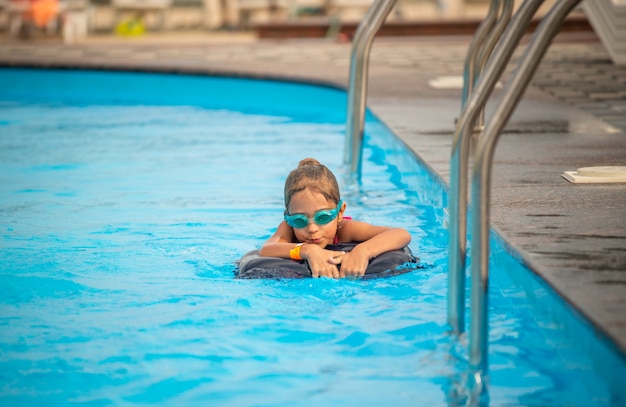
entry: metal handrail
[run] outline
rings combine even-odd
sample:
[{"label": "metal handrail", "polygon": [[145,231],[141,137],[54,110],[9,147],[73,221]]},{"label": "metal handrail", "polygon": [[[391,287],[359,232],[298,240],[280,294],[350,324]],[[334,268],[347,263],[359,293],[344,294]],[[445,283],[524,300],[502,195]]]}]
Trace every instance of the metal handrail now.
[{"label": "metal handrail", "polygon": [[[487,15],[477,29],[468,48],[464,64],[463,77],[463,85],[461,101],[462,112],[468,98],[472,92],[475,84],[486,64],[486,57],[493,49],[502,32],[497,29],[505,26],[511,16],[502,15],[507,21],[502,25],[502,17],[498,20],[497,16],[502,0],[492,0]],[[454,333],[461,334],[465,329],[465,305],[464,301],[465,295],[465,273],[457,272],[458,268],[452,265],[448,293],[448,323]],[[489,49],[481,53],[486,43]],[[502,7],[512,9],[512,1],[508,0],[510,7]],[[465,242],[461,250],[465,253]],[[495,24],[498,28],[492,30]],[[462,270],[466,269],[463,263]]]},{"label": "metal handrail", "polygon": [[449,266],[448,323],[454,333],[464,333],[465,291],[465,271],[468,189],[468,168],[470,149],[471,134],[477,118],[484,107],[497,82],[504,71],[517,45],[524,34],[533,16],[543,0],[526,0],[519,8],[505,30],[497,44],[495,49],[473,91],[469,96],[457,123],[453,139],[450,166],[449,212]]},{"label": "metal handrail", "polygon": [[368,10],[363,19],[359,24],[355,34],[351,53],[347,107],[346,138],[344,148],[344,164],[350,165],[350,175],[352,179],[360,180],[362,163],[362,150],[364,130],[365,106],[366,101],[369,59],[371,48],[375,35],[398,0],[376,0]]},{"label": "metal handrail", "polygon": [[489,272],[488,262],[489,254],[489,213],[491,172],[496,144],[503,129],[522,96],[550,44],[567,16],[581,0],[560,0],[552,8],[540,24],[525,52],[514,74],[507,85],[503,97],[480,138],[474,157],[474,165],[472,175],[472,201],[475,212],[472,220],[471,279],[472,283],[471,302],[471,326],[469,343],[470,368],[478,375],[486,374],[488,367],[488,336],[487,299]]},{"label": "metal handrail", "polygon": [[461,97],[461,109],[462,111],[468,98],[472,91],[477,78],[480,74],[476,72],[476,62],[479,51],[490,32],[496,21],[500,2],[500,0],[491,0],[489,9],[487,14],[477,29],[473,36],[468,49],[464,63],[463,78],[463,85]]},{"label": "metal handrail", "polygon": [[[501,4],[502,8],[500,17],[497,22],[490,35],[486,41],[484,46],[480,49],[477,60],[478,66],[475,70],[475,76],[474,81],[478,80],[479,76],[485,69],[487,62],[502,34],[506,28],[511,18],[514,6],[513,1],[502,1]],[[484,127],[484,105],[476,121],[476,128],[481,129]]]}]

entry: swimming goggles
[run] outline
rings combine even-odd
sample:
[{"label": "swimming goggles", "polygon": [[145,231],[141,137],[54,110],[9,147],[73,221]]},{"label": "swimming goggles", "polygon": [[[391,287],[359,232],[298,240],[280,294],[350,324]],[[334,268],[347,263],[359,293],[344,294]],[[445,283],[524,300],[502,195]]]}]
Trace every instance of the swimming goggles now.
[{"label": "swimming goggles", "polygon": [[321,210],[315,213],[312,219],[310,218],[303,214],[299,214],[289,215],[286,214],[284,218],[288,225],[294,228],[303,228],[307,226],[310,222],[312,220],[318,225],[325,225],[329,223],[334,220],[337,216],[340,209],[342,205],[342,200],[339,200],[338,204],[336,208],[331,210]]}]

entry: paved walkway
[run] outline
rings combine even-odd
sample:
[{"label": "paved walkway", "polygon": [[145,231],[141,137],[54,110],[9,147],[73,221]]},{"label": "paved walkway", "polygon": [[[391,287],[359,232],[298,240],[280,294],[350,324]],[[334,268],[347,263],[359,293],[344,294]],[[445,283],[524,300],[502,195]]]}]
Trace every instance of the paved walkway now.
[{"label": "paved walkway", "polygon": [[[615,67],[600,43],[589,33],[560,35],[549,50],[522,102],[505,130],[496,150],[492,192],[492,224],[529,265],[586,316],[626,354],[626,184],[607,184],[589,185],[571,184],[560,177],[563,171],[594,165],[626,165],[626,67]],[[225,74],[296,79],[347,86],[350,44],[323,40],[256,40],[251,35],[219,36],[196,33],[145,37],[132,40],[109,37],[91,38],[76,45],[64,45],[54,41],[18,42],[0,39],[0,65],[105,68]],[[440,76],[460,75],[470,37],[384,37],[376,40],[371,55],[368,106],[401,137],[438,176],[448,182],[450,148],[455,119],[460,111],[460,91],[456,89],[433,89],[428,82]],[[497,103],[497,92],[487,110]]]}]

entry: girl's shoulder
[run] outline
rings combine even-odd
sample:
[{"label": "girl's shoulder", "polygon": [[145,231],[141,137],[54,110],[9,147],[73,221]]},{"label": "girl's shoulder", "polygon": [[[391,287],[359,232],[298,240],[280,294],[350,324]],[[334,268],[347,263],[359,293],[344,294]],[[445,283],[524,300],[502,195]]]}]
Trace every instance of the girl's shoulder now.
[{"label": "girl's shoulder", "polygon": [[353,242],[355,237],[355,227],[357,231],[361,227],[358,225],[362,222],[355,220],[350,216],[344,216],[341,224],[338,229],[337,234],[335,238],[335,244],[349,242]]},{"label": "girl's shoulder", "polygon": [[370,239],[374,236],[390,228],[383,226],[379,226],[345,217],[342,219],[349,220],[342,224],[337,233],[339,242],[362,242]]}]

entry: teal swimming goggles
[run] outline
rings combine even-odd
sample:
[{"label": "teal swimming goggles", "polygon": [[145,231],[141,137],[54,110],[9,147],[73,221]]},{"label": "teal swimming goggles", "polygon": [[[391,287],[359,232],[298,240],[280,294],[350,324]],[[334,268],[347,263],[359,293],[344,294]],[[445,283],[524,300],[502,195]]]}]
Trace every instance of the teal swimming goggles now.
[{"label": "teal swimming goggles", "polygon": [[340,209],[342,205],[342,200],[339,200],[338,204],[336,208],[331,210],[321,210],[315,213],[312,219],[310,218],[303,214],[285,215],[284,218],[288,225],[294,228],[303,228],[307,226],[311,220],[318,225],[325,225],[329,223],[334,220],[337,216]]}]

